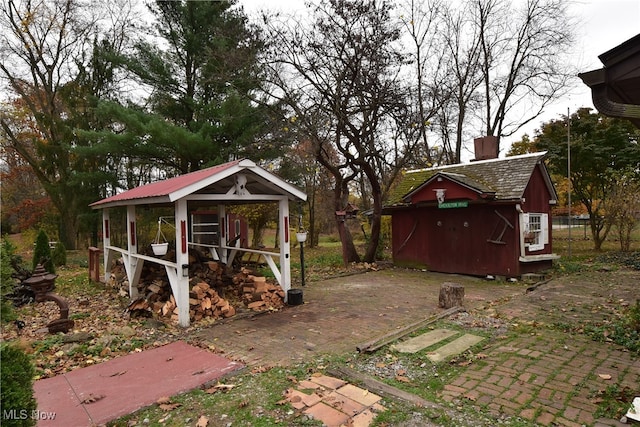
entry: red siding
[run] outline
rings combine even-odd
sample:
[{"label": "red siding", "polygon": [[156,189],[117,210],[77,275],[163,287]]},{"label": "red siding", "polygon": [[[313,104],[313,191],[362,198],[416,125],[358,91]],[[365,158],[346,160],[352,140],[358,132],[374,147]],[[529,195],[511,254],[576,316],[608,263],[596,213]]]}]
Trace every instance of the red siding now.
[{"label": "red siding", "polygon": [[[412,196],[412,207],[392,212],[392,246],[394,263],[401,266],[424,268],[434,271],[482,276],[491,275],[513,277],[551,267],[551,260],[524,263],[520,261],[520,233],[519,214],[515,206],[521,201],[513,201],[509,203],[479,200],[479,194],[450,180],[431,183]],[[549,213],[549,234],[551,242],[551,220],[549,200],[553,197],[545,184],[542,172],[536,168],[523,195],[526,202],[520,204],[524,212]],[[435,202],[435,188],[446,188],[446,201],[470,200],[467,208],[440,209],[435,205],[420,207],[414,205],[419,202]],[[552,247],[550,243],[545,249],[532,254],[552,254]]]},{"label": "red siding", "polygon": [[[413,209],[394,213],[392,221],[393,235],[393,256],[395,264],[416,267],[424,267],[434,271],[475,275],[501,275],[514,276],[519,274],[517,220],[517,213],[513,205],[499,207],[486,204],[454,209],[439,209],[435,206]],[[507,226],[501,238],[502,244],[492,243],[487,240],[497,240],[505,227],[505,222],[495,211],[508,219],[515,229]]]},{"label": "red siding", "polygon": [[478,193],[469,189],[459,185],[459,184],[443,178],[443,181],[435,181],[431,182],[411,197],[411,204],[417,204],[421,202],[429,202],[436,201],[436,189],[445,189],[445,201],[454,200],[474,200],[478,198]]}]

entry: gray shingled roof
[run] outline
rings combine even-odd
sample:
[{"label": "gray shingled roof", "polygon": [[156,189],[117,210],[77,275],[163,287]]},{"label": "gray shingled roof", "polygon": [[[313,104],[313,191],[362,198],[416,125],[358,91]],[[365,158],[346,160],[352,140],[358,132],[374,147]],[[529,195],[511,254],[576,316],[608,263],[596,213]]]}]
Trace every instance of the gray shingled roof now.
[{"label": "gray shingled roof", "polygon": [[[388,206],[403,204],[407,203],[411,195],[417,191],[426,183],[438,173],[482,193],[495,193],[496,200],[516,200],[522,197],[536,166],[543,161],[547,152],[540,152],[499,159],[495,159],[409,171],[405,172],[403,178],[389,198]],[[550,180],[546,180],[551,192],[555,197],[555,192]]]}]

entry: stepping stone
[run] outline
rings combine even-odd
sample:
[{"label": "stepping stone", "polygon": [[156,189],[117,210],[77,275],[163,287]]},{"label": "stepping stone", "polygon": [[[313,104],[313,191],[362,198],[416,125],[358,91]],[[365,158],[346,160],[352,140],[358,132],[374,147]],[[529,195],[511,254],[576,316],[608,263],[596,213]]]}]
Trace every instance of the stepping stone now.
[{"label": "stepping stone", "polygon": [[310,381],[326,388],[330,389],[335,390],[345,385],[347,383],[340,379],[328,376],[322,375],[317,376],[311,376]]},{"label": "stepping stone", "polygon": [[415,353],[457,334],[458,332],[446,329],[437,329],[417,336],[397,344],[393,346],[394,349],[402,353]]},{"label": "stepping stone", "polygon": [[439,362],[451,356],[459,354],[485,339],[482,337],[470,334],[466,334],[432,352],[427,353],[427,357],[433,362]]},{"label": "stepping stone", "polygon": [[375,404],[383,398],[366,390],[358,387],[351,384],[347,384],[335,391],[340,394],[361,404],[365,406],[370,406]]}]

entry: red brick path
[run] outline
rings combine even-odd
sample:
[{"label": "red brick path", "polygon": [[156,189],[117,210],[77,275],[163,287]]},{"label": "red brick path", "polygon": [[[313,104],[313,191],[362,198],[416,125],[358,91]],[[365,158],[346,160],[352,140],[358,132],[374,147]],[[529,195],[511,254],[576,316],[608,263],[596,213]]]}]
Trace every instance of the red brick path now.
[{"label": "red brick path", "polygon": [[471,365],[457,378],[445,387],[441,397],[449,401],[461,400],[485,407],[492,412],[519,416],[545,426],[554,425],[577,427],[596,424],[594,417],[597,407],[597,393],[616,383],[621,388],[638,389],[640,382],[640,359],[634,360],[628,352],[621,351],[615,346],[594,342],[581,336],[573,336],[542,328],[532,336],[522,336],[497,345],[484,351],[488,357]]},{"label": "red brick path", "polygon": [[[241,319],[202,330],[196,336],[224,351],[226,355],[252,365],[289,365],[305,360],[312,360],[323,354],[343,354],[356,351],[356,346],[439,312],[437,306],[440,283],[453,280],[465,285],[465,307],[471,312],[477,308],[480,315],[495,314],[508,305],[510,311],[525,320],[543,322],[536,317],[546,315],[544,307],[533,314],[531,299],[527,297],[525,284],[486,281],[478,278],[413,271],[392,269],[312,283],[303,289],[305,304],[250,319]],[[578,426],[586,425],[615,426],[615,420],[594,420],[597,392],[611,385],[626,386],[640,393],[640,361],[610,344],[593,342],[583,335],[571,335],[542,326],[532,334],[520,333],[517,337],[507,338],[484,350],[487,357],[468,366],[464,372],[448,384],[442,394],[443,399],[450,401],[458,400],[499,413],[519,416],[541,425]],[[572,293],[570,289],[558,289],[557,303],[562,306],[562,295]],[[598,374],[612,375],[610,380],[603,380]],[[594,296],[585,293],[589,300],[596,301]],[[544,286],[554,287],[554,281]]]}]

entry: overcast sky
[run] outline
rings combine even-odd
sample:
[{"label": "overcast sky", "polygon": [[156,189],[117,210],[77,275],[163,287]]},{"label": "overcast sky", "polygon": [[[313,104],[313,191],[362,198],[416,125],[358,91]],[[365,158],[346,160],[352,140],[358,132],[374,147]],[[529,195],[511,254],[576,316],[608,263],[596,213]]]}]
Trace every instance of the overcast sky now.
[{"label": "overcast sky", "polygon": [[[640,33],[640,0],[569,0],[571,11],[582,23],[579,29],[578,40],[575,53],[575,63],[580,65],[580,69],[584,72],[603,67],[597,56]],[[535,130],[543,123],[567,114],[567,110],[573,112],[582,106],[594,108],[591,98],[590,89],[579,80],[575,89],[567,96],[548,108],[545,114],[514,136],[513,140],[519,140],[524,132],[532,136]],[[248,15],[261,9],[282,10],[289,12],[296,10],[304,10],[304,0],[239,0]]]}]

